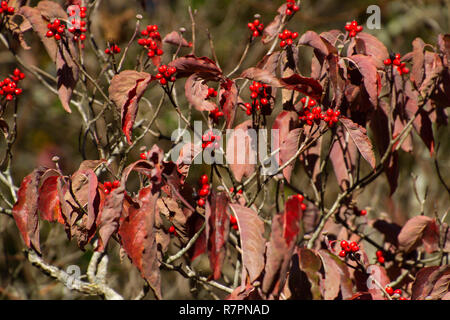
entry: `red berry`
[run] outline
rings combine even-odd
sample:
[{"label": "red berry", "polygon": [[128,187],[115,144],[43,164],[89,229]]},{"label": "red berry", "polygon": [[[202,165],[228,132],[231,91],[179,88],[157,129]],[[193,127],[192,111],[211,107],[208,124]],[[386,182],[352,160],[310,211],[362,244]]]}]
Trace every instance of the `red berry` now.
[{"label": "red berry", "polygon": [[237,223],[237,221],[236,216],[235,218],[232,214],[230,217],[230,223],[233,225]]},{"label": "red berry", "polygon": [[393,295],[394,291],[392,287],[388,286],[387,285],[385,289],[386,293],[388,293],[389,295]]},{"label": "red berry", "polygon": [[108,195],[110,193],[110,189],[106,189],[106,188],[102,191],[104,191],[104,193]]},{"label": "red berry", "polygon": [[347,248],[349,244],[348,243],[346,240],[342,240],[340,243],[341,248],[343,249]]},{"label": "red berry", "polygon": [[233,224],[232,227],[234,230],[238,230],[239,228],[237,224]]},{"label": "red berry", "polygon": [[208,195],[209,194],[209,190],[204,188],[203,188],[199,191],[199,195],[202,197],[204,197]]},{"label": "red berry", "polygon": [[392,63],[391,59],[387,59],[382,62],[387,66],[391,64]]},{"label": "red berry", "polygon": [[394,295],[395,294],[401,295],[402,294],[402,290],[401,289],[397,289],[394,291]]},{"label": "red berry", "polygon": [[207,175],[205,174],[206,175],[202,175],[200,179],[200,184],[203,185],[207,185],[209,183],[209,179]]},{"label": "red berry", "polygon": [[302,202],[304,201],[304,196],[300,194],[297,194],[296,196],[299,201]]},{"label": "red berry", "polygon": [[200,198],[197,202],[198,206],[203,207],[205,204],[205,200],[201,198],[201,200]]},{"label": "red berry", "polygon": [[104,187],[108,189],[111,189],[112,187],[112,183],[109,181],[108,181],[104,183]]},{"label": "red berry", "polygon": [[377,250],[379,251],[376,251],[376,256],[379,257],[383,257],[383,252],[381,250]]},{"label": "red berry", "polygon": [[346,256],[346,252],[347,251],[343,250],[339,252],[339,256],[341,257],[345,257]]},{"label": "red berry", "polygon": [[172,225],[170,226],[168,231],[170,232],[168,233],[174,234],[176,231],[174,226]]},{"label": "red berry", "polygon": [[367,215],[367,210],[364,209],[360,211],[360,215],[363,216]]},{"label": "red berry", "polygon": [[120,185],[120,181],[118,180],[114,180],[112,186],[114,188],[118,188]]},{"label": "red berry", "polygon": [[385,262],[385,258],[383,257],[378,257],[378,261],[380,264],[384,264]]},{"label": "red berry", "polygon": [[300,206],[301,210],[304,211],[307,209],[307,205],[305,203],[301,203]]}]

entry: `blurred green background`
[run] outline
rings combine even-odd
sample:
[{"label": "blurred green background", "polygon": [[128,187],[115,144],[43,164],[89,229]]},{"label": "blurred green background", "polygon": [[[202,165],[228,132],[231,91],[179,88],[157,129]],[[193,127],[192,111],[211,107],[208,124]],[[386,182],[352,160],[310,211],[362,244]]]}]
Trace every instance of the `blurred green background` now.
[{"label": "blurred green background", "polygon": [[[191,40],[191,22],[188,10],[190,5],[196,12],[196,55],[212,56],[207,33],[210,32],[221,68],[227,73],[231,71],[239,60],[247,42],[249,34],[247,23],[253,20],[255,14],[259,14],[262,22],[266,25],[272,21],[278,7],[285,1],[235,0],[127,0],[107,0],[100,3],[98,14],[94,17],[92,30],[100,46],[105,49],[106,41],[114,42],[123,48],[128,42],[134,31],[137,13],[144,17],[140,25],[159,24],[162,35],[182,27],[187,30],[184,35],[186,39]],[[375,4],[381,8],[381,30],[364,30],[377,36],[389,50],[403,54],[411,51],[411,42],[419,36],[427,43],[436,44],[438,34],[450,32],[450,1],[351,1],[321,0],[323,1],[301,1],[301,9],[289,23],[288,28],[301,34],[308,30],[319,32],[332,29],[343,29],[346,22],[354,19],[364,26],[369,15],[365,12],[368,6]],[[38,165],[54,166],[50,159],[55,155],[60,156],[62,169],[68,174],[75,172],[82,159],[79,149],[79,136],[82,129],[80,118],[76,110],[70,115],[63,110],[58,99],[29,74],[22,84],[24,91],[19,108],[18,138],[13,149],[14,157],[12,172],[16,185]],[[417,188],[419,195],[423,197],[427,188],[426,213],[430,215],[436,210],[441,216],[450,206],[449,200],[438,181],[433,162],[420,140],[414,137],[413,142],[417,152],[415,157],[400,153],[401,171],[398,190],[392,198],[388,198],[388,188],[385,178],[381,177],[358,197],[358,206],[370,208],[370,218],[385,214],[401,225],[408,216],[419,214],[420,206],[412,191],[413,180],[410,173],[418,175]],[[13,221],[7,217],[0,215],[0,299],[67,299],[87,297],[66,290],[61,285],[46,277],[24,260],[21,250],[24,246]],[[60,225],[54,228],[44,223],[42,227],[42,239],[45,259],[64,269],[70,264],[78,264],[84,272],[92,252],[90,246],[85,253],[78,251],[75,243],[69,243]],[[110,284],[127,298],[137,295],[143,283],[136,270],[127,259],[120,263],[118,247],[111,246]],[[201,289],[191,292],[192,283],[170,273],[164,277],[163,292],[167,299],[208,297]],[[51,74],[55,74],[54,66],[36,37],[30,34],[26,36],[32,49],[28,51],[21,50],[20,55],[27,63],[37,65]],[[436,140],[441,142],[438,157],[442,172],[446,181],[450,181],[450,148],[449,131],[448,127],[434,128]],[[0,44],[0,77],[6,77],[17,66],[14,57]],[[158,128],[168,136],[177,126],[176,113],[168,109],[158,120]],[[252,45],[250,52],[241,69],[252,66],[261,59],[268,47],[258,41]],[[96,75],[100,70],[98,62],[92,53],[86,53],[86,64],[89,71]],[[141,49],[138,45],[133,44],[124,68],[133,68],[135,60]],[[305,74],[309,73],[310,50],[302,50],[300,70]],[[153,88],[145,95],[156,105],[161,94],[158,88]],[[306,180],[299,173],[294,184],[304,190]],[[166,52],[163,61],[167,63],[174,48],[165,47]],[[96,157],[93,147],[88,146],[87,158]],[[141,145],[150,146],[157,141],[148,137]],[[0,143],[0,150],[4,151],[5,145],[3,139]],[[138,146],[132,156],[138,158],[139,150]],[[34,5],[39,1],[29,1],[29,5]],[[186,54],[190,51],[184,48],[181,54]],[[141,111],[139,117],[145,116],[145,111]]]}]

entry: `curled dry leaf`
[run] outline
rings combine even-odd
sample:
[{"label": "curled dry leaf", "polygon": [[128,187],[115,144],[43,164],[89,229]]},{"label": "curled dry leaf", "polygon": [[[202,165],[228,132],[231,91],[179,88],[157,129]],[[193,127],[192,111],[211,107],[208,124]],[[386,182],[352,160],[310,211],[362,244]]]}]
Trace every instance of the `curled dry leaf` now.
[{"label": "curled dry leaf", "polygon": [[298,44],[308,46],[313,48],[316,56],[321,64],[322,64],[325,58],[331,53],[337,54],[337,50],[326,38],[319,35],[313,31],[306,31],[299,40]]},{"label": "curled dry leaf", "polygon": [[251,284],[258,279],[264,269],[265,261],[264,262],[265,244],[265,240],[263,236],[264,232],[264,223],[253,209],[236,204],[230,204],[230,207],[236,218],[239,227],[242,253],[242,260],[243,268],[248,274]]},{"label": "curled dry leaf", "polygon": [[439,235],[438,228],[435,220],[429,217],[425,216],[415,216],[407,221],[403,227],[398,235],[398,239],[399,249],[407,253],[413,250],[423,242],[428,252],[432,252],[436,250],[439,239]]},{"label": "curled dry leaf", "polygon": [[149,84],[153,79],[150,74],[143,72],[139,72],[132,70],[125,70],[116,75],[112,78],[109,90],[109,98],[116,104],[118,111],[121,115],[122,129],[126,137],[129,144],[131,144],[132,129],[137,115],[139,101],[142,97]]},{"label": "curled dry leaf", "polygon": [[189,47],[191,46],[187,40],[183,38],[183,37],[180,33],[176,31],[173,31],[169,33],[162,39],[163,43],[167,43],[179,47],[177,46],[184,47]]},{"label": "curled dry leaf", "polygon": [[444,265],[439,267],[437,266],[430,267],[426,267],[422,269],[416,274],[416,278],[414,282],[412,287],[412,291],[411,300],[435,300],[444,299],[448,299],[448,293],[450,289],[450,265]]},{"label": "curled dry leaf", "polygon": [[321,287],[322,295],[325,300],[333,300],[337,298],[340,292],[344,300],[351,298],[353,294],[353,285],[349,275],[348,268],[345,263],[336,256],[332,254],[326,250],[322,249],[317,252],[322,262],[324,269],[324,276],[321,281]]},{"label": "curled dry leaf", "polygon": [[60,200],[58,194],[58,190],[57,185],[60,178],[58,175],[54,175],[45,179],[42,183],[39,189],[38,208],[41,214],[40,215],[41,219],[51,222],[58,222],[64,225],[64,220],[62,214]]},{"label": "curled dry leaf", "polygon": [[285,17],[286,8],[287,8],[286,4],[283,4],[278,8],[277,13],[278,13],[274,18],[274,20],[267,25],[263,30],[262,43],[265,44],[269,43],[277,37],[281,27],[283,21]]},{"label": "curled dry leaf", "polygon": [[229,129],[232,127],[235,117],[238,101],[238,89],[235,82],[227,78],[226,81],[222,82],[220,86],[219,95],[219,102],[222,109],[224,113],[226,121],[226,128]]},{"label": "curled dry leaf", "polygon": [[222,76],[222,70],[218,67],[214,61],[207,57],[197,57],[191,54],[183,57],[178,58],[169,63],[169,67],[175,67],[177,70],[176,77],[179,78],[188,77],[195,73],[200,77],[206,80],[219,80]]},{"label": "curled dry leaf", "polygon": [[197,74],[193,74],[188,77],[185,83],[185,94],[187,99],[189,103],[193,105],[196,110],[201,111],[212,111],[218,108],[216,104],[206,99],[208,96],[208,86],[206,83],[207,81],[202,78]]}]

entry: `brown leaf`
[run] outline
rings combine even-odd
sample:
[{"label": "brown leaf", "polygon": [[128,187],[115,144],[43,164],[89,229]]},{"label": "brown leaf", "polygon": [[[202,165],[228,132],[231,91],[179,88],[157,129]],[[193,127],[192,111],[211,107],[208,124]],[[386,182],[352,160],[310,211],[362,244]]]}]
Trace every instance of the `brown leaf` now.
[{"label": "brown leaf", "polygon": [[369,138],[368,138],[366,129],[353,122],[353,121],[347,118],[341,117],[340,121],[344,126],[347,131],[361,154],[366,161],[370,164],[373,169],[375,169],[376,162],[372,144]]},{"label": "brown leaf", "polygon": [[267,25],[263,30],[262,43],[265,44],[269,43],[277,37],[281,27],[284,16],[285,18],[286,4],[282,4],[277,10],[277,14],[278,13],[274,18],[274,20]]},{"label": "brown leaf", "polygon": [[322,295],[325,300],[333,300],[337,298],[340,291],[344,300],[351,298],[353,294],[353,285],[349,275],[348,268],[342,260],[337,257],[326,250],[322,249],[318,251],[319,258],[321,258],[325,273],[323,280],[322,291]]},{"label": "brown leaf", "polygon": [[216,104],[206,99],[208,95],[208,86],[205,80],[198,76],[198,74],[193,74],[189,76],[185,83],[185,94],[187,99],[189,103],[193,105],[196,110],[201,111],[212,111],[218,108]]},{"label": "brown leaf", "polygon": [[319,272],[322,266],[321,260],[315,252],[311,250],[304,248],[297,248],[297,252],[299,265],[300,270],[306,273],[308,279],[311,286],[312,299],[317,300],[321,298],[320,287],[319,285],[320,281],[320,274]]},{"label": "brown leaf", "polygon": [[374,58],[380,62],[384,61],[385,59],[389,58],[389,53],[387,49],[383,43],[379,39],[372,35],[364,32],[360,32],[355,39],[356,50],[358,54],[360,54],[374,57]]},{"label": "brown leaf", "polygon": [[39,1],[37,5],[37,7],[41,13],[42,17],[43,15],[47,20],[52,21],[56,18],[60,19],[67,20],[68,17],[66,11],[59,5],[61,4],[56,3],[53,1]]},{"label": "brown leaf", "polygon": [[264,269],[264,264],[265,240],[263,236],[264,232],[264,222],[260,219],[255,211],[249,208],[236,204],[229,204],[237,220],[240,233],[241,246],[242,252],[242,258],[243,270],[247,271],[251,284],[258,279]]},{"label": "brown leaf", "polygon": [[162,41],[165,43],[166,43],[179,47],[179,46],[184,47],[191,47],[191,46],[187,40],[183,38],[183,37],[180,33],[176,31],[172,31],[165,36]]},{"label": "brown leaf", "polygon": [[436,223],[434,219],[426,216],[415,216],[407,221],[405,225],[402,228],[398,236],[399,249],[407,253],[415,249],[422,241],[424,237],[425,233],[431,233],[426,241],[428,241],[428,245],[431,246],[434,241],[438,241],[438,237],[431,236],[436,228],[432,225]]},{"label": "brown leaf", "polygon": [[283,85],[280,81],[271,71],[255,67],[251,67],[243,71],[240,76],[242,78],[246,78],[255,81],[264,83],[274,87],[282,87]]},{"label": "brown leaf", "polygon": [[417,88],[420,88],[424,78],[424,67],[425,57],[424,52],[425,48],[425,44],[421,38],[416,38],[412,43],[413,47],[412,56],[412,61],[411,80]]},{"label": "brown leaf", "polygon": [[39,231],[38,202],[38,188],[40,180],[45,171],[44,167],[36,169],[30,174],[24,178],[18,191],[17,196],[17,200],[12,209],[12,214],[18,228],[25,243],[28,248],[33,248],[40,254]]},{"label": "brown leaf", "polygon": [[443,61],[444,65],[448,68],[450,68],[450,34],[440,34],[438,37],[438,43],[440,50],[444,55],[444,59]]},{"label": "brown leaf", "polygon": [[132,129],[135,121],[138,110],[139,101],[145,92],[149,84],[154,79],[150,74],[143,72],[139,72],[132,70],[125,70],[114,76],[109,87],[109,97],[116,105],[121,115],[122,129],[126,137],[129,144],[131,144]]},{"label": "brown leaf", "polygon": [[349,175],[354,173],[356,161],[356,153],[357,149],[352,139],[345,139],[345,133],[341,126],[336,129],[336,136],[337,140],[333,144],[330,153],[330,159],[332,163],[336,178],[340,187],[344,190],[349,186],[350,179]]},{"label": "brown leaf", "polygon": [[298,44],[308,46],[314,48],[314,52],[315,54],[321,62],[331,53],[337,54],[337,50],[326,38],[322,37],[313,31],[306,31],[299,40]]}]

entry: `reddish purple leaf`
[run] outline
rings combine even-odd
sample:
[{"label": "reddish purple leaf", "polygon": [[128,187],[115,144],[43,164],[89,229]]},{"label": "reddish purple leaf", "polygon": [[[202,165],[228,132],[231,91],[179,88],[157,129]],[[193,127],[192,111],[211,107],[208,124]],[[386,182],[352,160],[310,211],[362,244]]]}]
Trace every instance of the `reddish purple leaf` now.
[{"label": "reddish purple leaf", "polygon": [[62,215],[60,201],[58,194],[57,184],[60,177],[56,175],[46,178],[39,189],[38,209],[41,213],[40,217],[44,220],[51,222],[58,222],[64,225],[64,220]]},{"label": "reddish purple leaf", "polygon": [[274,87],[282,87],[283,85],[277,77],[273,73],[268,70],[262,69],[256,67],[252,67],[245,70],[241,73],[240,78],[246,78],[254,81],[261,82]]},{"label": "reddish purple leaf", "polygon": [[227,79],[226,81],[221,83],[219,93],[219,97],[220,105],[224,113],[226,121],[226,128],[229,129],[232,127],[235,117],[238,100],[238,90],[236,85],[234,81]]},{"label": "reddish purple leaf", "polygon": [[38,190],[40,179],[45,171],[43,168],[36,169],[30,174],[24,178],[18,191],[17,197],[18,197],[17,201],[12,209],[12,214],[18,228],[25,243],[28,248],[33,248],[40,254],[39,231],[38,202]]},{"label": "reddish purple leaf", "polygon": [[151,187],[147,187],[140,190],[138,198],[139,207],[130,206],[128,215],[121,219],[120,226],[118,231],[122,242],[123,247],[134,264],[140,271],[142,276],[148,283],[152,289],[155,295],[158,299],[162,299],[161,290],[161,277],[159,268],[160,264],[158,257],[158,252],[157,243],[155,235],[155,217],[159,214],[156,202],[160,192],[154,192]]},{"label": "reddish purple leaf", "polygon": [[248,274],[251,284],[258,279],[264,269],[265,240],[263,236],[264,232],[264,222],[261,220],[256,212],[250,208],[245,207],[237,204],[229,204],[237,220],[240,233],[241,246],[242,252],[242,260],[243,268]]},{"label": "reddish purple leaf", "polygon": [[321,258],[325,273],[321,286],[322,290],[322,295],[325,300],[333,300],[337,298],[340,292],[344,300],[351,298],[353,294],[353,285],[349,273],[348,268],[342,260],[337,257],[326,250],[321,249],[318,252],[319,257]]},{"label": "reddish purple leaf", "polygon": [[357,148],[352,139],[345,139],[345,133],[341,126],[336,129],[336,140],[333,144],[330,153],[330,157],[339,186],[344,190],[349,186],[350,180],[349,174],[353,174],[355,168]]},{"label": "reddish purple leaf", "polygon": [[337,49],[326,39],[322,37],[313,31],[306,31],[299,40],[299,45],[303,45],[308,46],[314,48],[314,51],[317,57],[322,61],[331,53],[337,53]]},{"label": "reddish purple leaf", "polygon": [[183,37],[180,33],[176,31],[172,31],[164,37],[162,41],[165,43],[166,43],[179,47],[191,47],[191,46],[187,40],[183,38]]},{"label": "reddish purple leaf", "polygon": [[278,13],[274,18],[274,20],[267,25],[263,30],[262,43],[265,44],[269,43],[277,37],[281,27],[284,16],[285,18],[286,7],[287,9],[286,4],[282,4],[277,10],[277,14]]},{"label": "reddish purple leaf", "polygon": [[450,265],[427,267],[423,268],[416,274],[416,278],[414,284],[413,282],[411,300],[437,300],[442,299],[447,296],[450,289]]},{"label": "reddish purple leaf", "polygon": [[344,125],[344,127],[349,134],[359,151],[365,160],[370,164],[373,169],[375,168],[376,162],[372,144],[369,138],[368,138],[366,129],[353,122],[352,120],[342,117],[344,118],[340,118],[340,122]]},{"label": "reddish purple leaf", "polygon": [[298,74],[294,74],[288,77],[281,79],[282,87],[300,92],[311,97],[316,100],[320,100],[321,98],[323,89],[319,81],[312,78],[304,77]]},{"label": "reddish purple leaf", "polygon": [[424,68],[425,56],[424,52],[425,48],[425,44],[421,38],[416,38],[412,43],[413,47],[412,56],[411,80],[417,88],[420,88],[424,78]]},{"label": "reddish purple leaf", "polygon": [[377,69],[377,61],[372,57],[358,54],[350,57],[356,64],[363,78],[364,87],[369,97],[370,102],[374,107],[378,107],[378,97],[381,86],[381,80],[378,74]]},{"label": "reddish purple leaf", "polygon": [[371,56],[380,62],[380,63],[389,57],[389,53],[387,49],[383,43],[374,36],[368,33],[360,32],[355,39],[356,43],[355,44],[357,53],[364,55]]},{"label": "reddish purple leaf", "polygon": [[[415,249],[424,239],[427,244],[427,248],[432,251],[433,251],[439,240],[439,235],[437,231],[436,221],[430,217],[424,216],[415,216],[407,221],[405,225],[402,228],[398,236],[399,249],[407,253]],[[423,238],[426,234],[426,239]]]},{"label": "reddish purple leaf", "polygon": [[208,80],[217,80],[221,78],[222,74],[221,70],[214,61],[207,57],[197,57],[191,54],[183,57],[178,58],[172,61],[169,65],[171,67],[175,67],[177,70],[176,77],[179,78],[188,77],[196,72],[201,78]]},{"label": "reddish purple leaf", "polygon": [[137,115],[139,101],[145,92],[149,84],[154,79],[150,74],[143,72],[139,72],[132,70],[125,70],[113,77],[109,89],[109,97],[116,105],[121,115],[122,129],[126,137],[129,144],[131,144],[132,129]]}]

